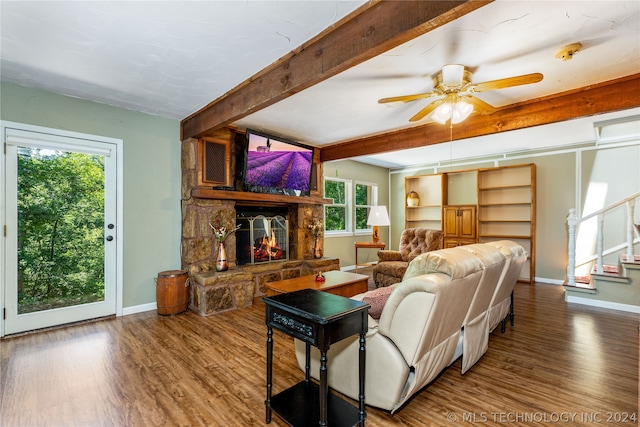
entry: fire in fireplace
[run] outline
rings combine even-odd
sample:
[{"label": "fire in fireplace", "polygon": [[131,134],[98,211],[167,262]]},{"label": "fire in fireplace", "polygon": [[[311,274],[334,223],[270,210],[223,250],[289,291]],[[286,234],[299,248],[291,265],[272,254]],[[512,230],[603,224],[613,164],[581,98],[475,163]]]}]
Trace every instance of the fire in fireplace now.
[{"label": "fire in fireplace", "polygon": [[282,216],[277,212],[271,212],[269,216],[261,214],[251,216],[251,212],[244,211],[237,214],[236,222],[241,228],[236,232],[237,260],[239,265],[261,263],[282,260],[288,260],[288,222],[285,212]]}]

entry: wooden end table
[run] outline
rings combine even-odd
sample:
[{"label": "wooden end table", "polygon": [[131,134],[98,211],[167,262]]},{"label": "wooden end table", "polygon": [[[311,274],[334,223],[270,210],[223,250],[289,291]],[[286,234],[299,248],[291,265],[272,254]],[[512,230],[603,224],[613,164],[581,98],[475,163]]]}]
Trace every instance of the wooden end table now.
[{"label": "wooden end table", "polygon": [[[266,423],[270,424],[273,411],[291,426],[364,426],[366,418],[364,388],[366,352],[365,338],[368,327],[368,312],[370,304],[312,289],[305,289],[263,298],[266,307],[267,347]],[[327,353],[331,344],[359,333],[359,407],[354,406],[336,394],[329,392],[327,380]],[[279,393],[272,397],[273,327],[306,343],[305,380]],[[319,385],[310,380],[310,345],[317,347],[320,351]]]},{"label": "wooden end table", "polygon": [[319,282],[315,280],[316,276],[312,275],[304,276],[266,283],[266,295],[270,296],[299,290],[309,288],[327,292],[345,297],[350,297],[367,291],[369,277],[365,275],[348,272],[338,271],[328,271],[323,273],[325,280],[324,282]]},{"label": "wooden end table", "polygon": [[355,270],[357,274],[359,266],[366,266],[374,264],[370,263],[360,264],[358,262],[358,249],[370,249],[375,248],[384,250],[386,245],[382,242],[355,242]]}]

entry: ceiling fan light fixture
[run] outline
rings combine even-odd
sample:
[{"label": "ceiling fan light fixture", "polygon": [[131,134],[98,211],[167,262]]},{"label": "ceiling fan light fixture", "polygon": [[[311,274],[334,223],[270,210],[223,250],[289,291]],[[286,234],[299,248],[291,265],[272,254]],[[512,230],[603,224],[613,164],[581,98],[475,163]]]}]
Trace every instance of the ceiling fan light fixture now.
[{"label": "ceiling fan light fixture", "polygon": [[433,112],[431,116],[431,119],[441,124],[445,124],[450,119],[452,124],[456,124],[466,120],[473,111],[473,105],[461,100],[456,102],[446,102],[438,106]]},{"label": "ceiling fan light fixture", "polygon": [[431,118],[435,121],[441,124],[445,124],[451,117],[451,104],[445,103],[437,107],[433,112]]},{"label": "ceiling fan light fixture", "polygon": [[451,120],[453,125],[461,122],[468,118],[473,111],[473,106],[465,101],[459,101],[453,106]]}]

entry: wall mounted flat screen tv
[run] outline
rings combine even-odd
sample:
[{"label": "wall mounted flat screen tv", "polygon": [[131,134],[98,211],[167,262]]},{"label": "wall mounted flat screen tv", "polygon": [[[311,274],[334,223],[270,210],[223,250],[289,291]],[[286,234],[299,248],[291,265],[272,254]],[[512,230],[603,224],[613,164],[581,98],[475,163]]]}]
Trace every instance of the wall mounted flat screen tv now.
[{"label": "wall mounted flat screen tv", "polygon": [[244,191],[299,196],[309,196],[310,193],[314,148],[306,145],[275,136],[248,129],[246,133],[246,146],[245,165],[243,177]]}]

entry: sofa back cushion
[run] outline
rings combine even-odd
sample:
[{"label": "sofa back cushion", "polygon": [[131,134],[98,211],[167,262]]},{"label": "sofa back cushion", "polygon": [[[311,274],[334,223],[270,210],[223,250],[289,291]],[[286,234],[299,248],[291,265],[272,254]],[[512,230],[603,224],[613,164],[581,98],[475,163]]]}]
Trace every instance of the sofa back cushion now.
[{"label": "sofa back cushion", "polygon": [[409,228],[404,230],[401,236],[399,247],[399,249],[403,261],[410,262],[418,256],[426,252],[441,249],[443,245],[443,232],[440,230],[436,230],[424,228]]},{"label": "sofa back cushion", "polygon": [[465,322],[469,322],[488,310],[498,284],[506,268],[506,257],[499,249],[491,245],[480,243],[460,246],[460,248],[473,254],[479,258],[484,264],[484,272],[473,300]]},{"label": "sofa back cushion", "polygon": [[[379,321],[379,332],[391,339],[401,352],[411,367],[424,357],[426,353],[437,347],[444,341],[459,334],[473,297],[483,272],[483,266],[478,258],[459,248],[452,248],[425,253],[411,262],[402,282],[398,284],[388,298]],[[455,351],[455,342],[450,354],[444,355],[443,360],[449,357],[447,364]]]},{"label": "sofa back cushion", "polygon": [[411,278],[431,273],[442,273],[450,276],[451,280],[465,277],[474,272],[479,270],[483,270],[483,265],[480,260],[473,256],[470,256],[469,252],[458,247],[432,251],[418,256],[411,261],[403,277],[403,281],[407,280]]}]

